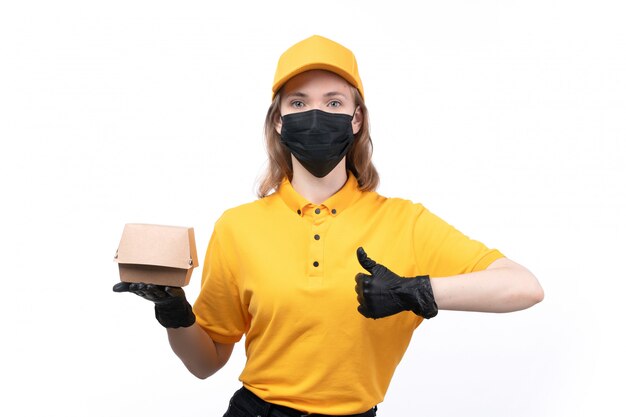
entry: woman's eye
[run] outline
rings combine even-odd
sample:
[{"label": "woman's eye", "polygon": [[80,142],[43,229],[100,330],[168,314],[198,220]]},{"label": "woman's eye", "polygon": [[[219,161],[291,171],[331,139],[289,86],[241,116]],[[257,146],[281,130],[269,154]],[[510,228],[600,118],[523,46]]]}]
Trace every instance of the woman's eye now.
[{"label": "woman's eye", "polygon": [[336,100],[334,100],[329,103],[330,108],[331,107],[332,107],[336,108],[341,106],[341,102]]},{"label": "woman's eye", "polygon": [[300,108],[304,107],[304,103],[302,101],[298,101],[296,100],[291,103],[293,108]]}]

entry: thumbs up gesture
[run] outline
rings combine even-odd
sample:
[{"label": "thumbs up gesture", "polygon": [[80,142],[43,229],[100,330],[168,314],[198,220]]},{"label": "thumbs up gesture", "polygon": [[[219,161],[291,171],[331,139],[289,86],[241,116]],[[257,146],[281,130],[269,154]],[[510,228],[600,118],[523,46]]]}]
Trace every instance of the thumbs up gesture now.
[{"label": "thumbs up gesture", "polygon": [[386,317],[404,311],[412,311],[417,315],[428,319],[437,315],[438,309],[432,290],[429,275],[406,278],[399,276],[384,266],[377,263],[368,257],[363,248],[359,247],[356,254],[360,265],[370,274],[359,273],[355,276],[357,297],[359,304],[358,310],[363,316],[374,319]]}]

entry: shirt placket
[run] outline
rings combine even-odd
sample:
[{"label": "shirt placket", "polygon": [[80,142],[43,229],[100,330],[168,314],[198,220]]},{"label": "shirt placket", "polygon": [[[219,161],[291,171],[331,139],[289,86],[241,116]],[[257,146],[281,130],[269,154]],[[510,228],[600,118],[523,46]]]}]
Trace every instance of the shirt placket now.
[{"label": "shirt placket", "polygon": [[310,284],[321,284],[324,276],[325,264],[324,256],[326,243],[327,231],[331,220],[330,211],[323,205],[309,207],[304,213],[310,217],[311,221],[309,253],[307,264],[307,272]]}]

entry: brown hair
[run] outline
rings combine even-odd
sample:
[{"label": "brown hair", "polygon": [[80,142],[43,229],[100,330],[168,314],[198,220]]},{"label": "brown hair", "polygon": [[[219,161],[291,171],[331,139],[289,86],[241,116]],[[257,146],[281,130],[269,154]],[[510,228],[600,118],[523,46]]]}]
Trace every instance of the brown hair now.
[{"label": "brown hair", "polygon": [[[292,179],[293,171],[290,151],[281,143],[280,136],[275,128],[275,122],[280,113],[280,106],[281,90],[275,96],[268,110],[265,120],[264,131],[269,162],[265,172],[260,179],[257,191],[258,198],[265,197],[278,187],[284,178]],[[368,111],[360,94],[356,88],[351,87],[356,104],[361,109],[363,120],[361,127],[346,157],[346,168],[355,175],[361,191],[374,191],[379,183],[379,175],[372,162],[373,147],[370,133]]]}]

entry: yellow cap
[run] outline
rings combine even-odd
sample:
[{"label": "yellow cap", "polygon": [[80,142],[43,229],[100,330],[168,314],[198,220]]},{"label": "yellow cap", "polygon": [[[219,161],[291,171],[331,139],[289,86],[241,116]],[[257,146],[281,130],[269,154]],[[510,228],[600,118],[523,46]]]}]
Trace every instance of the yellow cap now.
[{"label": "yellow cap", "polygon": [[358,73],[356,58],[350,50],[331,40],[320,36],[314,35],[294,45],[284,52],[279,59],[272,89],[272,97],[274,97],[278,90],[291,78],[308,70],[319,69],[330,71],[340,76],[357,88],[363,98],[364,94],[362,83]]}]

